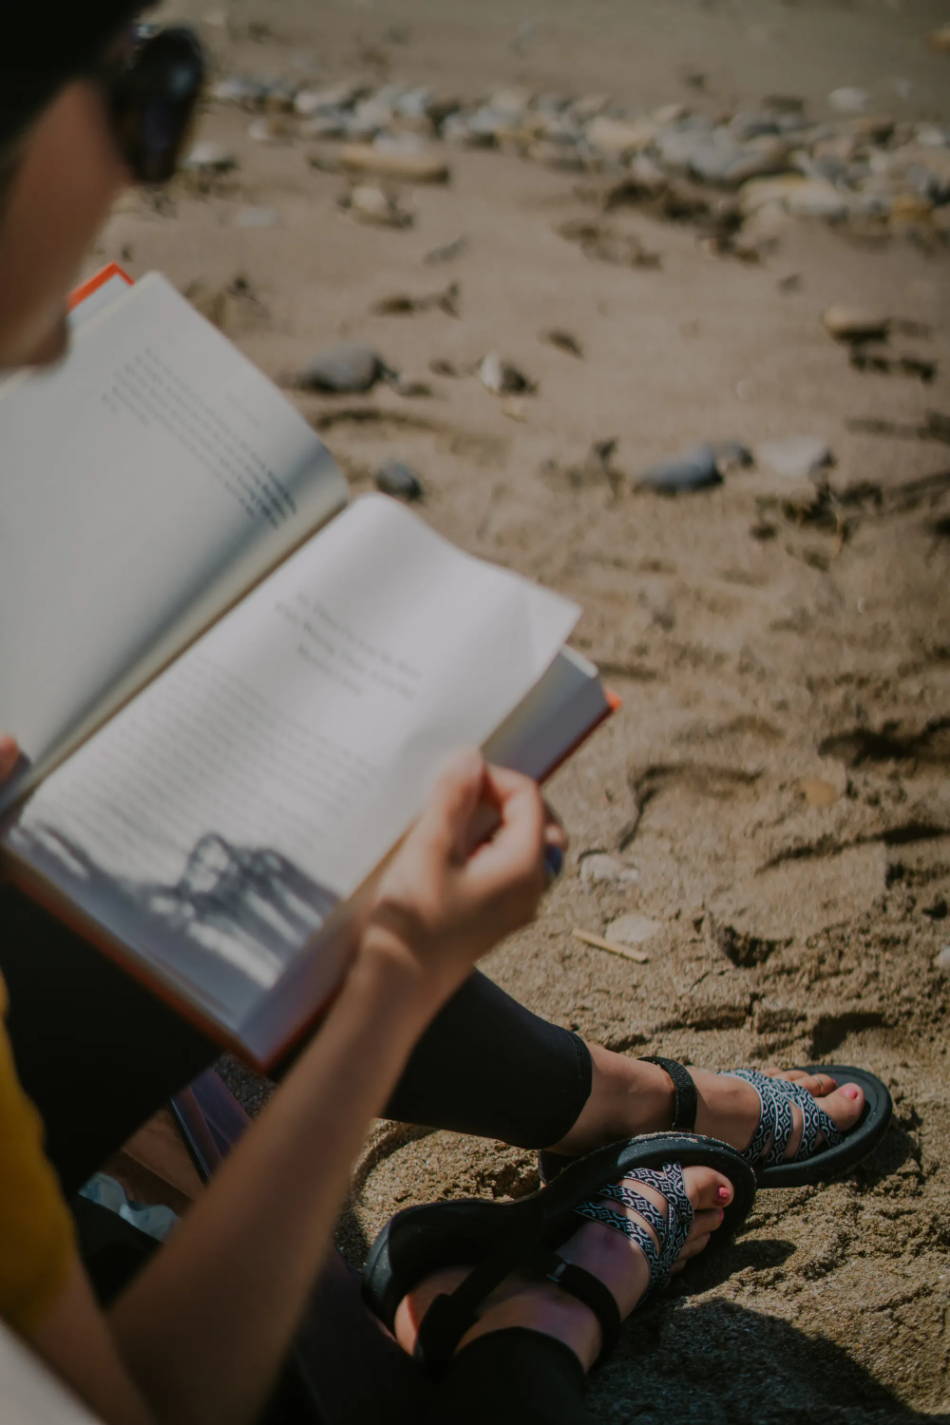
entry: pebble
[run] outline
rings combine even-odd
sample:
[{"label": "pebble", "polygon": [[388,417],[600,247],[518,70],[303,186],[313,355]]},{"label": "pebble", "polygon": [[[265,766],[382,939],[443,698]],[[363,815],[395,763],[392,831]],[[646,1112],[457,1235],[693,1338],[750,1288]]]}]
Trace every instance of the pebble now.
[{"label": "pebble", "polygon": [[656,136],[656,124],[648,120],[626,121],[601,115],[593,119],[587,126],[586,138],[591,147],[610,157],[622,160],[648,147]]},{"label": "pebble", "polygon": [[582,359],[584,354],[583,347],[577,338],[570,332],[564,329],[556,328],[541,332],[541,340],[569,354]]},{"label": "pebble", "polygon": [[863,114],[867,109],[870,102],[870,96],[865,90],[855,87],[845,86],[836,89],[828,95],[828,102],[835,111],[842,114]]},{"label": "pebble", "polygon": [[607,926],[606,937],[623,945],[635,946],[646,942],[664,928],[663,923],[638,913],[630,913],[616,919]]},{"label": "pebble", "polygon": [[490,352],[482,361],[479,368],[479,378],[488,391],[498,395],[535,393],[536,386],[520,369],[502,358],[497,352]]},{"label": "pebble", "polygon": [[847,218],[849,211],[848,200],[826,179],[792,175],[778,177],[753,179],[743,184],[740,191],[740,209],[745,216],[754,215],[765,207],[775,205],[793,216],[819,218],[831,221]]},{"label": "pebble", "polygon": [[950,975],[950,944],[943,947],[937,954],[934,959],[934,968],[945,975]]},{"label": "pebble", "polygon": [[582,881],[587,884],[611,883],[616,884],[637,884],[640,880],[640,873],[637,868],[629,866],[617,858],[607,853],[592,853],[582,856],[580,863],[580,873]]},{"label": "pebble", "polygon": [[424,488],[417,474],[407,465],[395,459],[389,459],[379,469],[375,478],[376,487],[382,492],[396,498],[409,502],[421,501],[424,496]]},{"label": "pebble", "polygon": [[892,319],[879,311],[840,304],[835,304],[825,310],[822,320],[826,329],[832,337],[839,341],[847,343],[858,343],[873,340],[885,340],[888,335]]},{"label": "pebble", "polygon": [[722,480],[715,449],[709,444],[702,444],[678,456],[652,466],[635,478],[635,483],[638,487],[651,489],[659,493],[674,495],[718,485]]},{"label": "pebble", "polygon": [[280,222],[280,214],[275,208],[263,206],[253,206],[240,209],[234,218],[234,225],[239,228],[250,229],[263,229],[278,226]]},{"label": "pebble", "polygon": [[286,117],[279,115],[270,114],[257,117],[249,124],[247,132],[250,139],[255,142],[269,144],[279,144],[289,142],[295,135],[296,129]]},{"label": "pebble", "polygon": [[341,165],[348,169],[406,181],[422,183],[447,183],[450,177],[450,170],[442,155],[433,149],[412,147],[401,145],[391,147],[372,144],[346,144],[340,154]]},{"label": "pebble", "polygon": [[335,393],[363,393],[368,391],[381,379],[393,374],[379,354],[370,347],[356,343],[342,342],[326,349],[317,354],[298,376],[298,384],[303,389]]},{"label": "pebble", "polygon": [[757,448],[758,463],[783,478],[792,479],[812,478],[830,466],[834,464],[834,456],[827,444],[813,436],[799,435],[763,442]]},{"label": "pebble", "polygon": [[381,189],[371,185],[357,185],[339,198],[339,205],[359,221],[364,223],[401,229],[411,226],[414,221],[413,215],[401,206],[397,198]]},{"label": "pebble", "polygon": [[235,154],[221,144],[211,141],[201,141],[194,146],[183,161],[182,167],[187,170],[208,173],[212,172],[221,173],[237,168],[238,160]]}]

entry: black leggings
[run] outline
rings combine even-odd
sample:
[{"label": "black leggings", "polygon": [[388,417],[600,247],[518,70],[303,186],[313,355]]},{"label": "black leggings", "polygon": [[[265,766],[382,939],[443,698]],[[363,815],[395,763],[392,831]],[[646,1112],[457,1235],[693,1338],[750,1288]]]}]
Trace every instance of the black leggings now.
[{"label": "black leggings", "polygon": [[586,1377],[577,1357],[565,1344],[529,1329],[512,1328],[479,1337],[453,1359],[442,1382],[433,1393],[431,1411],[425,1419],[426,1425],[481,1425],[490,1420],[496,1425],[580,1425],[591,1420],[584,1403]]},{"label": "black leggings", "polygon": [[[64,1190],[70,1195],[162,1104],[217,1058],[218,1048],[98,953],[8,887],[0,887],[0,971],[6,980],[9,998],[8,1028],[21,1081],[46,1124],[48,1155],[58,1170]],[[562,1138],[575,1122],[591,1091],[590,1053],[579,1037],[532,1014],[477,971],[440,1012],[416,1046],[385,1112],[388,1118],[494,1138],[527,1148],[547,1147]]]}]

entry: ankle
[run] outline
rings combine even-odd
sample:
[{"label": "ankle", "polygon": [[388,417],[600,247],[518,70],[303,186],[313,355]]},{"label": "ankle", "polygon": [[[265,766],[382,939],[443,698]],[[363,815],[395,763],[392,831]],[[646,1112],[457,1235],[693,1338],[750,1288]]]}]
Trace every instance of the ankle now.
[{"label": "ankle", "polygon": [[460,1351],[480,1337],[506,1329],[519,1328],[549,1336],[567,1346],[577,1357],[585,1371],[589,1371],[600,1353],[602,1341],[600,1327],[593,1313],[577,1299],[549,1283],[541,1282],[521,1286],[487,1305],[478,1319],[460,1341],[456,1351]]},{"label": "ankle", "polygon": [[603,1144],[640,1133],[659,1131],[669,1127],[673,1109],[673,1087],[667,1073],[658,1066],[611,1051],[597,1044],[588,1044],[592,1068],[592,1083],[590,1096],[568,1134],[556,1144],[550,1145],[549,1150],[575,1156]]}]

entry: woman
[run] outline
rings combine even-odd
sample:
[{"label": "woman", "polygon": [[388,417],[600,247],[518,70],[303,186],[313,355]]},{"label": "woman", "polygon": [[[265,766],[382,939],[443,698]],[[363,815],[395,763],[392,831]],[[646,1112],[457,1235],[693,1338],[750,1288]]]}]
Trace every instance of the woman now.
[{"label": "woman", "polygon": [[[182,1227],[104,1318],[92,1300],[54,1177],[39,1148],[38,1128],[6,1055],[0,1069],[0,1141],[9,1145],[0,1175],[0,1312],[107,1421],[251,1421],[266,1398],[321,1260],[352,1162],[370,1119],[381,1112],[552,1150],[547,1170],[565,1169],[535,1206],[498,1211],[491,1205],[398,1219],[373,1254],[370,1301],[411,1352],[424,1316],[429,1360],[446,1375],[435,1410],[466,1419],[477,1391],[516,1368],[525,1370],[541,1420],[577,1419],[583,1375],[617,1322],[658,1281],[703,1247],[727,1214],[740,1219],[752,1197],[748,1174],[734,1152],[677,1138],[660,1146],[621,1145],[564,1166],[602,1144],[673,1126],[700,1130],[744,1150],[774,1174],[800,1152],[823,1168],[843,1165],[836,1139],[863,1153],[869,1145],[863,1088],[800,1072],[798,1090],[651,1061],[629,1061],[537,1019],[471,970],[479,956],[530,917],[565,841],[532,784],[469,753],[447,771],[386,877],[339,997],[268,1107]],[[123,30],[137,8],[118,0],[97,0],[62,15],[32,4],[5,18],[0,74],[0,368],[42,364],[60,356],[68,337],[62,304],[78,263],[120,189],[133,177],[158,179],[170,173],[190,109],[175,81],[195,58],[186,35],[161,38],[146,50],[129,51]],[[19,1073],[48,1126],[51,1160],[73,1187],[161,1101],[213,1055],[213,1049],[28,907],[9,895],[2,905],[13,1044]],[[82,1017],[62,981],[54,997],[48,987],[57,936],[77,980],[94,988],[94,1012]],[[469,853],[468,833],[486,801],[500,814],[493,840]],[[0,741],[0,761],[12,766],[16,744]],[[125,1072],[132,1047],[143,1074]],[[447,1294],[455,1305],[427,1307]]]}]

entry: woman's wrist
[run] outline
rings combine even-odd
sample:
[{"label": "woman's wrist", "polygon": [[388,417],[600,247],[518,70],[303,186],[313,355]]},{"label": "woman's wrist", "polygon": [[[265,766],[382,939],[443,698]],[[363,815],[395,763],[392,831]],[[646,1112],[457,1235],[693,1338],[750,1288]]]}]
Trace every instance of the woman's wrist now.
[{"label": "woman's wrist", "polygon": [[450,992],[439,983],[440,979],[426,963],[416,944],[406,931],[374,921],[364,927],[357,943],[347,979],[347,987],[355,996],[381,1001],[390,1013],[400,1014],[419,1021],[421,1027],[429,1020]]}]

